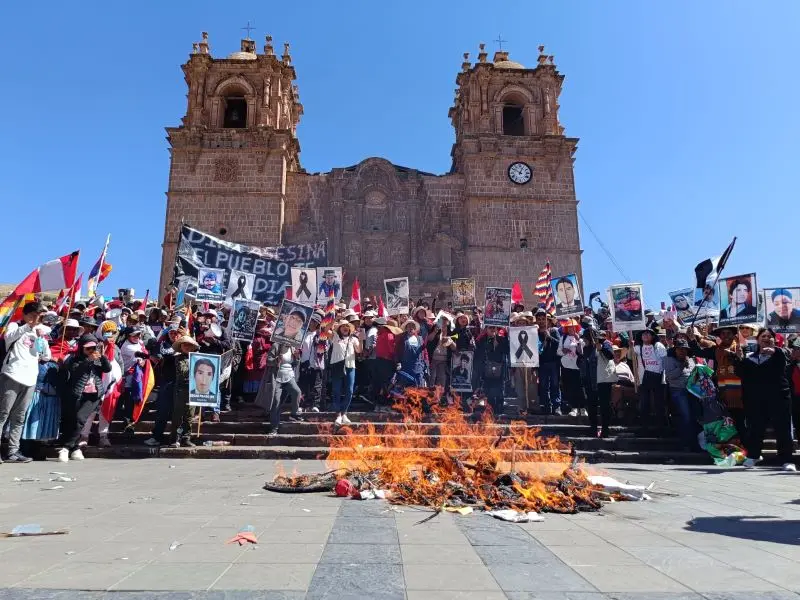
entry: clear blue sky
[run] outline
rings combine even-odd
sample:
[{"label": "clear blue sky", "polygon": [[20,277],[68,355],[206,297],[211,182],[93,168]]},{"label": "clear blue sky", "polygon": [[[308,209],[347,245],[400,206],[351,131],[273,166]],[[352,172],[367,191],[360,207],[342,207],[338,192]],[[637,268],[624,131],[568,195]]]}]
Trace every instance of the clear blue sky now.
[{"label": "clear blue sky", "polygon": [[[305,113],[299,129],[303,165],[310,171],[324,171],[377,156],[425,171],[447,172],[453,133],[447,115],[464,50],[475,59],[480,40],[493,52],[500,32],[514,60],[533,66],[541,42],[566,77],[559,115],[568,135],[581,138],[576,160],[576,182],[581,212],[631,280],[644,282],[646,303],[656,306],[669,290],[691,285],[696,262],[722,251],[734,234],[740,238],[727,273],[757,271],[760,286],[800,285],[797,251],[800,205],[797,198],[800,81],[798,77],[800,4],[795,1],[760,3],[735,1],[609,2],[298,2],[294,3],[194,2],[84,2],[4,3],[0,10],[0,51],[4,93],[0,95],[0,203],[3,211],[4,260],[0,261],[0,281],[17,282],[39,263],[80,247],[83,270],[91,269],[108,231],[113,235],[109,259],[115,270],[100,290],[110,294],[118,287],[155,290],[158,280],[169,159],[163,127],[178,125],[185,110],[185,87],[180,67],[205,29],[216,57],[237,50],[242,27],[251,19],[259,49],[267,32],[274,36],[277,47],[289,40]],[[624,281],[585,225],[580,224],[586,292]]]}]

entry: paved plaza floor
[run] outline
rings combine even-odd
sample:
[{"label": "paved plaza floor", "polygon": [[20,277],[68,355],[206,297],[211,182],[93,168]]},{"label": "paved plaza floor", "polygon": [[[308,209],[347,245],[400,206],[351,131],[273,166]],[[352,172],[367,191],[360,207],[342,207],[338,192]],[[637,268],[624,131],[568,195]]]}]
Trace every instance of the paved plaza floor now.
[{"label": "paved plaza floor", "polygon": [[[547,515],[542,523],[508,524],[477,513],[469,516],[442,514],[427,523],[416,525],[427,513],[406,507],[391,511],[387,502],[344,500],[322,494],[284,495],[262,491],[261,486],[276,471],[273,462],[252,460],[90,460],[65,464],[53,462],[0,466],[0,532],[21,524],[37,523],[48,529],[70,529],[66,536],[0,539],[0,598],[179,598],[350,599],[611,600],[761,600],[800,597],[800,476],[778,471],[608,464],[606,471],[620,479],[643,484],[655,483],[653,501],[608,504],[599,514]],[[249,524],[254,528],[260,544],[242,547],[224,543]],[[302,461],[284,466],[310,472],[325,469],[322,462]],[[50,482],[50,471],[66,472],[75,482]],[[15,483],[14,477],[40,479]]]}]

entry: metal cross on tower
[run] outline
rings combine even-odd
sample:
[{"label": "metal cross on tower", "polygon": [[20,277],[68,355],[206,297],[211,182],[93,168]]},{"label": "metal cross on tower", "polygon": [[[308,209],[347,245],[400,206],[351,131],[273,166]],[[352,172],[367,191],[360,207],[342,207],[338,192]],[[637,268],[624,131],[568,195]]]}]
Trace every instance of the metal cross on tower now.
[{"label": "metal cross on tower", "polygon": [[246,30],[247,34],[247,35],[246,39],[250,39],[250,31],[256,29],[250,25],[250,21],[248,19],[247,26],[240,29]]},{"label": "metal cross on tower", "polygon": [[509,41],[502,39],[502,38],[501,34],[498,34],[498,38],[496,40],[492,40],[498,44],[500,50],[502,51],[502,44]]}]

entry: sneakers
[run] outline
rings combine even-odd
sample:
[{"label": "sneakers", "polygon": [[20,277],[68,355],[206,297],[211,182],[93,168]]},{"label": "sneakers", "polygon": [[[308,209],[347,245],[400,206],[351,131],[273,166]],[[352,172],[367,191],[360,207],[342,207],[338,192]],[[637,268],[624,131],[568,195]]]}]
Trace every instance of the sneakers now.
[{"label": "sneakers", "polygon": [[61,448],[58,452],[58,461],[64,463],[68,462],[69,460],[69,452],[67,448]]},{"label": "sneakers", "polygon": [[335,425],[337,426],[341,426],[343,423],[343,418],[340,414],[339,416],[337,416],[334,422]]},{"label": "sneakers", "polygon": [[306,419],[299,414],[295,415],[290,415],[289,417],[289,421],[294,422],[303,423],[301,422],[306,422]]},{"label": "sneakers", "polygon": [[79,438],[78,447],[82,448],[88,446],[88,438],[84,437]]},{"label": "sneakers", "polygon": [[350,424],[352,423],[350,419],[348,418],[346,414],[342,416],[342,423],[345,424]]},{"label": "sneakers", "polygon": [[562,416],[562,412],[560,408],[555,408],[553,412],[553,415],[556,416]]},{"label": "sneakers", "polygon": [[14,453],[6,457],[5,462],[12,463],[28,463],[32,461],[32,458],[25,456],[18,452]]},{"label": "sneakers", "polygon": [[219,423],[220,421],[220,414],[217,413],[213,413],[210,420],[212,421],[210,422]]},{"label": "sneakers", "polygon": [[754,468],[757,464],[758,460],[757,462],[756,460],[751,458],[746,458],[742,464],[742,466],[749,469],[750,468]]},{"label": "sneakers", "polygon": [[180,447],[191,448],[196,446],[190,439],[186,438],[182,439],[181,439],[179,443]]},{"label": "sneakers", "polygon": [[321,412],[319,411],[321,410],[317,407],[315,406],[310,409],[310,412],[317,413]]},{"label": "sneakers", "polygon": [[180,443],[179,441],[175,441],[170,443],[166,446],[169,448],[180,448]]},{"label": "sneakers", "polygon": [[74,450],[69,454],[69,459],[71,460],[75,460],[80,461],[84,460],[84,456],[81,450],[79,448]]},{"label": "sneakers", "polygon": [[229,405],[224,405],[220,408],[220,412],[223,413],[227,413],[232,412],[232,409],[230,405],[228,404]]},{"label": "sneakers", "polygon": [[585,409],[580,409],[579,414],[582,417],[589,417],[587,409],[583,408]]},{"label": "sneakers", "polygon": [[797,472],[797,469],[794,463],[786,463],[782,465],[782,470],[788,472]]},{"label": "sneakers", "polygon": [[573,417],[578,417],[579,415],[578,409],[574,408],[568,413],[568,416]]},{"label": "sneakers", "polygon": [[144,441],[144,445],[151,447],[158,447],[161,445],[159,441],[154,437],[152,437]]},{"label": "sneakers", "polygon": [[101,448],[110,448],[111,446],[110,440],[105,436],[101,436],[98,443],[98,447]]}]

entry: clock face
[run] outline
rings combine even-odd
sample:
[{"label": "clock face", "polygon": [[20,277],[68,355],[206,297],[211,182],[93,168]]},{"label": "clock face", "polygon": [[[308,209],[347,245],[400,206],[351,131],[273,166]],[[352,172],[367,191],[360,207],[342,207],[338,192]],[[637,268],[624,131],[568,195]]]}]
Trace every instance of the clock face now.
[{"label": "clock face", "polygon": [[520,162],[514,162],[509,166],[508,173],[509,179],[514,183],[520,185],[528,183],[531,179],[532,175],[532,169],[526,163]]}]

